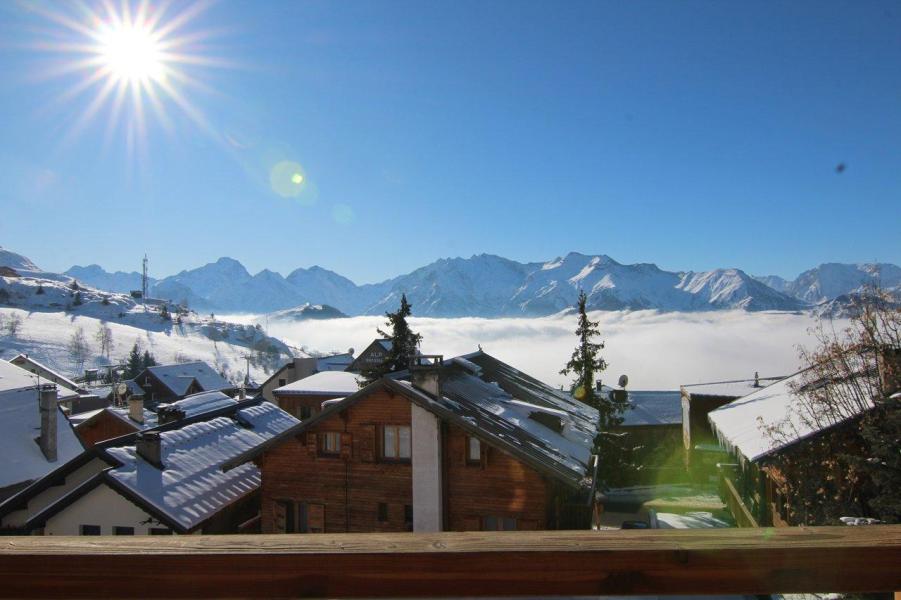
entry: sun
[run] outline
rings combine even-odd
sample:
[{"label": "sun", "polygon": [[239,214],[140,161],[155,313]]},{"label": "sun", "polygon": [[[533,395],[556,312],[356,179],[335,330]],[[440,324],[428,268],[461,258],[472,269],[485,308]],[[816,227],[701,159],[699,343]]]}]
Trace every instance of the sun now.
[{"label": "sun", "polygon": [[129,82],[142,81],[161,81],[165,78],[166,68],[166,58],[162,50],[158,34],[142,23],[126,23],[120,22],[110,26],[106,26],[98,32],[98,52],[105,66],[116,79]]},{"label": "sun", "polygon": [[48,77],[63,77],[71,80],[71,86],[53,99],[53,103],[72,114],[69,109],[75,100],[85,100],[74,105],[80,109],[63,139],[63,144],[77,136],[99,117],[106,121],[105,141],[110,142],[116,132],[120,132],[130,152],[142,153],[149,134],[149,123],[151,119],[169,134],[175,135],[184,125],[180,113],[207,134],[216,136],[194,96],[214,91],[203,81],[206,69],[232,66],[230,62],[209,54],[209,42],[221,33],[197,28],[197,19],[211,4],[211,0],[185,0],[181,2],[145,0],[80,0],[79,2],[29,5],[34,12],[53,24],[51,41],[38,43],[35,48],[58,55],[59,61],[48,70]]}]

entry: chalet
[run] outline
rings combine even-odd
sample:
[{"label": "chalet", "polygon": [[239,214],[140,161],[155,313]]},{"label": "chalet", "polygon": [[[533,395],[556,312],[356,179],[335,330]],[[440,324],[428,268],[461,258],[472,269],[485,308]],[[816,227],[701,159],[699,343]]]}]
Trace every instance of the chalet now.
[{"label": "chalet", "polygon": [[327,403],[322,411],[227,464],[238,469],[252,458],[262,470],[262,532],[351,532],[531,529],[586,529],[592,526],[595,515],[594,459],[591,453],[596,421],[592,409],[482,352],[445,361],[440,357],[418,357],[410,372],[382,378],[338,402]]},{"label": "chalet", "polygon": [[319,413],[324,402],[344,398],[358,391],[361,387],[356,374],[345,371],[322,371],[273,390],[274,403],[282,409],[300,419],[306,419]]},{"label": "chalet", "polygon": [[237,401],[230,399],[221,408],[156,426],[138,433],[96,444],[0,504],[0,532],[45,535],[119,535],[189,533],[234,533],[253,529],[258,521],[260,471],[252,462],[224,473],[221,465],[236,456],[260,446],[267,440],[297,424],[297,420],[269,403],[258,400]]},{"label": "chalet", "polygon": [[734,457],[733,464],[721,464],[723,487],[721,492],[740,526],[781,526],[806,524],[789,515],[787,499],[780,496],[778,484],[787,477],[802,478],[806,474],[784,471],[782,459],[794,452],[800,452],[810,445],[826,441],[830,449],[843,447],[850,441],[845,436],[857,426],[858,419],[865,412],[849,405],[842,410],[842,414],[816,420],[804,417],[804,410],[798,403],[798,391],[811,383],[805,383],[803,371],[759,389],[710,412],[709,421],[714,433],[724,448]]},{"label": "chalet", "polygon": [[294,358],[276,371],[260,386],[260,393],[263,398],[271,402],[275,402],[274,390],[285,386],[296,381],[317,373],[336,371],[346,371],[353,361],[353,351],[346,353],[320,357]]},{"label": "chalet", "polygon": [[623,422],[614,430],[627,435],[627,445],[636,449],[630,460],[641,467],[640,471],[630,474],[630,484],[671,483],[682,481],[687,477],[682,449],[682,415],[680,399],[680,393],[676,391],[629,391],[628,396],[629,405],[623,416]]},{"label": "chalet", "polygon": [[102,441],[154,428],[159,425],[192,417],[233,405],[237,402],[220,391],[195,393],[173,403],[158,405],[156,413],[145,408],[142,395],[130,396],[127,402],[127,408],[113,406],[70,418],[76,433],[86,448]]},{"label": "chalet", "polygon": [[20,354],[13,358],[9,362],[35,375],[38,381],[57,384],[60,404],[65,412],[72,414],[98,409],[106,405],[107,401],[96,394],[26,354]]},{"label": "chalet", "polygon": [[680,387],[682,415],[682,433],[685,462],[692,470],[696,478],[703,478],[709,476],[713,464],[722,457],[715,437],[708,421],[708,414],[712,411],[750,393],[784,379],[784,377],[758,377],[756,373],[754,379],[724,381],[683,385]]},{"label": "chalet", "polygon": [[235,386],[213,370],[210,366],[202,361],[148,367],[133,380],[145,393],[145,401],[150,408],[162,403],[170,403],[199,392],[218,391],[228,394],[233,394],[236,390]]},{"label": "chalet", "polygon": [[83,448],[59,405],[57,385],[46,383],[36,386],[34,375],[8,362],[0,360],[0,455],[3,461],[3,467],[0,471],[0,500],[5,499],[53,470],[55,466],[73,458],[82,452]]},{"label": "chalet", "polygon": [[346,370],[352,372],[361,373],[381,365],[388,357],[389,352],[391,351],[392,343],[390,339],[376,339],[359,354],[347,368]]}]

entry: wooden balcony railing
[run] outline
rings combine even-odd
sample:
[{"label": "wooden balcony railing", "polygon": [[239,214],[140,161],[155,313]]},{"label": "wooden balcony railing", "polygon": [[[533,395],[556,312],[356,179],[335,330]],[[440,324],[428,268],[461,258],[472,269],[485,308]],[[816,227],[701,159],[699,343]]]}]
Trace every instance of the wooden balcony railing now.
[{"label": "wooden balcony railing", "polygon": [[756,529],[656,530],[407,534],[357,534],[125,537],[0,537],[0,597],[189,597],[212,596],[245,597],[364,597],[533,596],[621,594],[760,594],[780,592],[868,592],[901,590],[901,526]]}]

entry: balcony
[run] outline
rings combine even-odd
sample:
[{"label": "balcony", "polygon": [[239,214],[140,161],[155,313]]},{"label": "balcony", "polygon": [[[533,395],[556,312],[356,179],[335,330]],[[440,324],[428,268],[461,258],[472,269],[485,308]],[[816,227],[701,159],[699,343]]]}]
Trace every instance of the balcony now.
[{"label": "balcony", "polygon": [[800,592],[880,592],[901,590],[901,525],[860,527],[811,527],[768,529],[575,531],[408,534],[347,534],[140,537],[0,537],[0,597],[170,597],[317,597],[346,598],[403,597],[568,596],[614,594],[758,594]]}]

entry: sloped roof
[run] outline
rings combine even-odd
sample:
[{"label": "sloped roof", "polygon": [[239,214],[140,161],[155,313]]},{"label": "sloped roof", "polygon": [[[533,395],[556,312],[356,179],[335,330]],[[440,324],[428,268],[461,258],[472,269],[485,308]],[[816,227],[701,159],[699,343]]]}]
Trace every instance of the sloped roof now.
[{"label": "sloped roof", "polygon": [[81,391],[81,387],[75,382],[33,358],[25,354],[20,354],[8,361],[26,370],[30,370],[21,363],[34,365],[35,368],[41,369],[51,374],[59,386],[67,388],[73,392],[77,392]]},{"label": "sloped roof", "polygon": [[195,362],[153,366],[147,369],[175,395],[183,395],[189,388],[195,379],[203,391],[208,391],[228,389],[233,389],[234,385],[219,375],[207,363],[200,361]]},{"label": "sloped roof", "polygon": [[354,373],[343,371],[322,371],[273,390],[274,395],[308,396],[312,395],[319,396],[328,395],[332,398],[347,396],[359,390],[358,376]]},{"label": "sloped roof", "polygon": [[757,379],[733,380],[706,383],[686,384],[681,386],[683,391],[693,396],[707,396],[739,398],[772,384],[785,378],[785,376],[778,376],[774,377],[762,377]]},{"label": "sloped roof", "polygon": [[[841,421],[859,415],[860,411],[850,409],[829,426],[818,426],[804,416],[804,411],[792,386],[802,384],[802,371],[733,401],[709,413],[708,417],[715,434],[723,445],[753,462],[811,436]],[[778,429],[778,434],[769,433],[773,428]]]},{"label": "sloped roof", "polygon": [[622,426],[629,427],[638,426],[678,425],[682,423],[681,400],[681,394],[677,391],[628,391],[629,409],[624,413]]},{"label": "sloped roof", "polygon": [[[38,401],[38,390],[35,386],[24,388],[0,391],[0,456],[3,462],[0,472],[0,488],[40,478],[58,466],[74,458],[84,450],[71,425],[62,411],[57,408],[57,460],[53,462],[47,460],[36,441],[40,434],[40,415]],[[22,370],[12,365],[16,369]]]},{"label": "sloped roof", "polygon": [[265,402],[237,411],[235,418],[221,417],[188,425],[182,428],[161,433],[161,448],[162,470],[147,462],[136,453],[135,445],[109,448],[106,452],[122,465],[108,470],[108,477],[120,486],[120,492],[133,495],[143,503],[149,504],[184,531],[190,530],[204,522],[222,509],[256,490],[260,483],[260,471],[254,463],[247,463],[227,472],[221,470],[222,465],[231,458],[255,448],[274,436],[297,424],[297,420],[274,405]]},{"label": "sloped roof", "polygon": [[317,359],[317,370],[321,372],[324,371],[344,371],[353,363],[354,359],[353,355],[349,353],[343,353],[334,355],[319,357]]},{"label": "sloped roof", "polygon": [[[189,418],[230,407],[237,406],[238,401],[219,391],[195,393],[175,402],[158,405],[158,410],[177,410],[184,413],[184,418]],[[158,423],[158,413],[143,408],[143,423],[139,423],[131,419],[129,409],[121,407],[106,407],[106,411],[139,430],[145,430],[157,427]],[[90,419],[81,421],[87,423]]]}]

